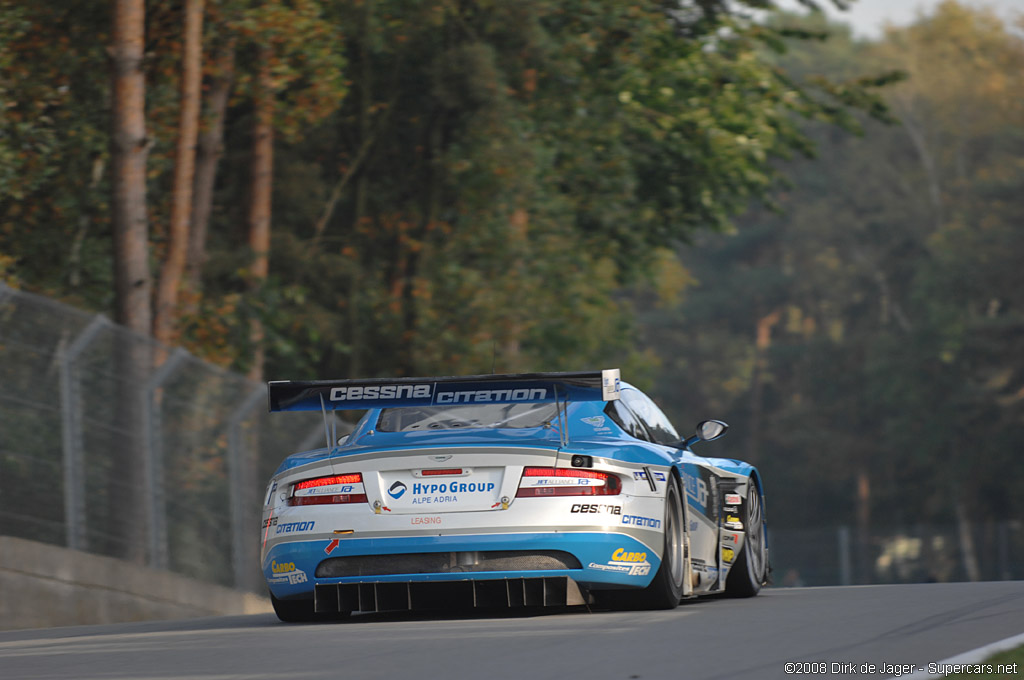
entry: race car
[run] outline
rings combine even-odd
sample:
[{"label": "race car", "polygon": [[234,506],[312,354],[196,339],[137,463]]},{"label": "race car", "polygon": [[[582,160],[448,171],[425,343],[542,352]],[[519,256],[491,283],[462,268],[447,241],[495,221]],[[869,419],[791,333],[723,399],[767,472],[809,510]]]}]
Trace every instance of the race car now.
[{"label": "race car", "polygon": [[[692,445],[721,438],[728,426],[717,419],[700,422],[693,436],[683,437],[645,393],[620,380],[618,368],[603,371],[386,379],[269,382],[270,411],[322,410],[327,447],[288,456],[270,480],[263,507],[261,565],[278,618],[288,622],[341,618],[357,612],[442,608],[562,606],[590,604],[669,609],[685,598],[714,593],[753,597],[767,581],[769,564],[763,485],[757,469],[739,460],[695,455]],[[342,409],[367,411],[349,434],[341,437],[328,424],[328,413]]]}]

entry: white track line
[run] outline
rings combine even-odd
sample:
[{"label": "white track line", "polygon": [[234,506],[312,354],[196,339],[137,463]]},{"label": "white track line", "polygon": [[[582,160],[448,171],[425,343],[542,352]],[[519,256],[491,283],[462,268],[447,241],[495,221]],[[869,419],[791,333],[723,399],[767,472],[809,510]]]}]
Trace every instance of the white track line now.
[{"label": "white track line", "polygon": [[[935,665],[978,664],[994,654],[1024,645],[1024,633],[1022,633],[963,653],[935,663]],[[946,673],[933,673],[928,671],[926,667],[904,676],[899,680],[910,679],[931,679],[945,677]]]}]

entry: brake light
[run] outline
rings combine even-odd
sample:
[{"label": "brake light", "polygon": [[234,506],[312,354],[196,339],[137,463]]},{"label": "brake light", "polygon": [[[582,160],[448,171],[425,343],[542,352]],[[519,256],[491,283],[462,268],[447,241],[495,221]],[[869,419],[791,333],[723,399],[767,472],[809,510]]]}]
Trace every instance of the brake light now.
[{"label": "brake light", "polygon": [[345,475],[324,477],[307,480],[297,483],[294,487],[296,491],[305,489],[342,484],[362,484],[361,473],[355,473]]},{"label": "brake light", "polygon": [[618,495],[621,491],[621,482],[615,474],[571,468],[550,468],[528,467],[524,469],[516,498],[527,497],[591,496],[602,495]]},{"label": "brake light", "polygon": [[289,506],[297,506],[327,504],[365,503],[367,499],[362,482],[361,472],[341,475],[327,476],[302,481],[295,484],[291,496],[288,500]]},{"label": "brake light", "polygon": [[421,476],[456,476],[464,474],[462,468],[452,468],[450,469],[425,469],[421,471]]}]

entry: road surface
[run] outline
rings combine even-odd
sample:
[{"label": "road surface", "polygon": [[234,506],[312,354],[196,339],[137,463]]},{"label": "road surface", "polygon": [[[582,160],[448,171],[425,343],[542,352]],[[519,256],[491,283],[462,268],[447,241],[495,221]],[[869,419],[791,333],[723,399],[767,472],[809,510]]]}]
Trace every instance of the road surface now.
[{"label": "road surface", "polygon": [[[130,678],[153,680],[224,680],[229,679],[302,680],[323,678],[405,680],[442,678],[446,680],[562,679],[611,680],[657,679],[772,678],[795,677],[786,669],[817,669],[804,662],[827,663],[829,670],[859,671],[846,677],[893,677],[892,668],[925,666],[1024,632],[1024,581],[817,588],[768,589],[749,600],[713,599],[690,601],[671,611],[643,612],[564,610],[553,612],[461,616],[367,615],[332,624],[285,625],[271,615],[246,616],[8,632],[0,633],[0,675],[4,680]],[[859,673],[864,664],[875,664],[875,673]]]}]

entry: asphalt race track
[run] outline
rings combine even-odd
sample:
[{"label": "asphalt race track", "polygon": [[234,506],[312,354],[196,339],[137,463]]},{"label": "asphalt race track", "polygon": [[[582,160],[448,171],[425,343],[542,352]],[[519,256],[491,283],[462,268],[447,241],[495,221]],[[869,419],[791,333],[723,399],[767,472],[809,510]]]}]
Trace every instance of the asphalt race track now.
[{"label": "asphalt race track", "polygon": [[539,613],[462,616],[382,615],[359,616],[338,624],[281,625],[273,615],[267,615],[5,632],[0,634],[0,676],[3,680],[112,678],[224,680],[230,679],[303,680],[317,678],[405,680],[442,678],[446,680],[558,679],[617,680],[645,679],[786,678],[786,662],[825,662],[830,669],[873,663],[878,670],[872,674],[826,673],[830,677],[892,677],[885,664],[922,667],[1024,632],[1024,582],[999,582],[787,589],[767,589],[751,600],[716,599],[688,601],[672,612],[589,612],[584,608]]}]

